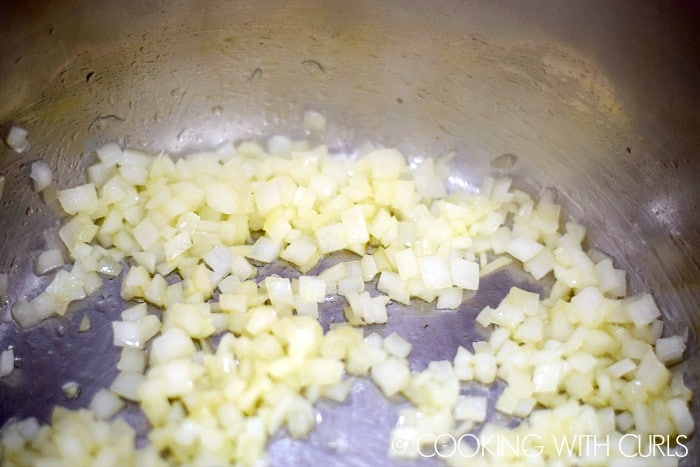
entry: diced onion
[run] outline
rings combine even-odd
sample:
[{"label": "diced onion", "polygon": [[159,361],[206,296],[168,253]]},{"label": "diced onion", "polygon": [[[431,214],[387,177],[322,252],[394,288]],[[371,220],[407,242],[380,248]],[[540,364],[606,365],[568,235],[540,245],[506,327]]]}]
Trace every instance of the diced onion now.
[{"label": "diced onion", "polygon": [[400,360],[395,357],[390,357],[385,360],[372,367],[371,374],[372,379],[386,396],[392,396],[401,390],[408,383],[410,376],[410,372],[405,361]]},{"label": "diced onion", "polygon": [[139,387],[144,378],[142,374],[133,372],[120,372],[112,383],[110,389],[115,393],[128,400],[135,401],[139,401],[139,392],[138,394]]},{"label": "diced onion", "polygon": [[670,336],[670,337],[658,339],[655,344],[655,349],[658,359],[665,364],[671,364],[679,362],[682,358],[686,347],[684,340],[681,336]]},{"label": "diced onion", "polygon": [[90,410],[95,413],[96,418],[102,420],[109,419],[122,409],[125,405],[124,401],[113,392],[107,389],[100,389],[93,397],[89,405]]},{"label": "diced onion", "polygon": [[89,317],[86,313],[81,320],[79,328],[79,332],[87,332],[91,327],[91,322]]},{"label": "diced onion", "polygon": [[[65,259],[61,245],[52,244],[37,258],[37,275],[57,270],[46,289],[31,300],[19,296],[11,314],[25,328],[68,309],[68,305],[97,291],[105,276],[121,277],[121,297],[144,301],[126,308],[112,325],[114,345],[121,347],[116,380],[93,396],[88,413],[55,409],[52,427],[40,428],[30,419],[3,432],[2,442],[9,455],[41,466],[40,456],[80,457],[85,465],[157,465],[164,462],[198,465],[252,465],[260,460],[268,438],[281,428],[293,437],[304,437],[316,424],[315,403],[322,397],[343,402],[354,384],[347,375],[368,376],[387,397],[403,397],[413,405],[403,410],[390,438],[407,449],[389,454],[415,460],[430,443],[428,436],[472,434],[480,443],[496,435],[506,442],[531,433],[545,440],[556,434],[620,436],[625,433],[691,434],[695,424],[687,406],[692,394],[672,365],[682,359],[686,340],[679,336],[662,337],[661,311],[649,293],[626,298],[627,277],[604,252],[582,249],[586,229],[571,221],[560,231],[560,210],[550,189],[537,202],[506,178],[486,178],[477,193],[447,193],[445,179],[450,172],[444,162],[418,158],[409,165],[399,151],[365,146],[358,159],[329,156],[326,146],[309,149],[308,143],[277,134],[262,145],[248,141],[175,159],[165,154],[156,156],[110,144],[99,148],[84,185],[58,190],[46,163],[34,162],[30,178],[48,202],[55,199],[68,216],[58,235],[68,251]],[[535,280],[551,277],[551,284],[533,292],[513,286],[502,301],[480,310],[475,321],[491,331],[488,339],[457,348],[453,361],[431,361],[423,371],[410,371],[411,344],[396,333],[367,335],[352,326],[387,323],[389,301],[407,305],[419,299],[443,310],[460,309],[465,291],[476,291],[483,277],[517,260]],[[506,384],[493,409],[525,420],[512,429],[487,422],[487,397],[460,393],[461,382],[494,383],[497,379]],[[119,418],[107,423],[124,405],[124,400],[138,402],[152,427],[149,447],[136,450],[132,432]],[[589,462],[554,456],[557,447],[546,441],[533,459],[487,452],[484,464]],[[326,334],[317,318],[332,294],[346,301],[346,324],[333,323]],[[323,131],[326,123],[321,115],[308,110],[303,119],[307,131]],[[13,370],[14,357],[10,348],[0,355],[0,374]],[[462,446],[447,462],[472,462],[468,446]],[[31,435],[53,444],[45,449],[29,439]],[[283,265],[276,275],[259,263]],[[87,448],[90,436],[101,437],[95,448]],[[626,446],[639,455],[645,446]],[[79,330],[90,327],[86,314]],[[77,386],[67,382],[69,396]]]},{"label": "diced onion", "polygon": [[70,381],[62,384],[62,390],[64,394],[67,398],[72,399],[79,397],[80,391],[79,384],[74,381]]},{"label": "diced onion", "polygon": [[312,110],[306,110],[303,115],[303,125],[306,130],[322,132],[326,130],[326,120],[324,116],[320,113]]},{"label": "diced onion", "polygon": [[626,309],[629,316],[637,326],[643,326],[650,323],[659,317],[661,314],[652,297],[648,294],[645,294],[639,297],[631,299],[626,303]]},{"label": "diced onion", "polygon": [[53,174],[49,166],[46,162],[42,161],[38,161],[33,163],[32,162],[30,176],[33,182],[33,187],[34,191],[40,192],[46,189],[52,183],[53,179]]},{"label": "diced onion", "polygon": [[23,128],[12,125],[6,135],[5,140],[8,146],[18,153],[22,153],[26,151],[29,147],[29,143],[27,138],[28,132]]},{"label": "diced onion", "polygon": [[383,347],[386,351],[395,356],[399,358],[407,358],[411,351],[412,345],[395,332],[393,332],[383,339]]},{"label": "diced onion", "polygon": [[454,409],[454,418],[459,421],[468,420],[482,422],[486,419],[487,411],[487,398],[483,396],[460,396],[458,401]]},{"label": "diced onion", "polygon": [[42,252],[37,259],[35,269],[36,275],[43,275],[57,268],[61,267],[64,263],[63,252],[59,249],[50,249]]},{"label": "diced onion", "polygon": [[0,353],[0,378],[4,377],[10,374],[14,369],[14,365],[15,357],[13,348],[8,348]]}]

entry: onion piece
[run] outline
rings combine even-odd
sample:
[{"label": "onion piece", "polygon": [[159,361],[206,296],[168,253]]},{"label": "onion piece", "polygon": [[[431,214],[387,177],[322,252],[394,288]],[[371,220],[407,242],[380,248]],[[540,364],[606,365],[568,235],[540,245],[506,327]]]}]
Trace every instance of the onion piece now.
[{"label": "onion piece", "polygon": [[400,335],[395,332],[393,332],[383,339],[382,344],[383,348],[389,353],[399,358],[407,358],[411,351],[412,347],[411,343],[402,338]]},{"label": "onion piece", "polygon": [[53,174],[48,164],[43,161],[35,161],[31,166],[30,178],[32,179],[34,192],[43,192],[53,181]]},{"label": "onion piece", "polygon": [[5,141],[9,147],[18,153],[22,153],[26,151],[29,147],[29,143],[27,138],[28,132],[23,128],[12,125],[9,130],[5,137]]},{"label": "onion piece", "polygon": [[324,116],[320,113],[316,111],[310,110],[306,110],[303,115],[303,124],[304,128],[308,131],[313,131],[322,132],[326,130],[326,120]]},{"label": "onion piece", "polygon": [[8,348],[0,353],[0,378],[4,377],[10,374],[14,369],[14,365],[15,357],[13,348]]},{"label": "onion piece", "polygon": [[371,370],[371,378],[388,398],[397,393],[404,388],[410,379],[410,373],[406,360],[392,356],[373,366]]},{"label": "onion piece", "polygon": [[487,411],[487,398],[483,396],[460,396],[454,410],[454,419],[459,421],[468,420],[482,422],[486,419]]},{"label": "onion piece", "polygon": [[62,390],[65,396],[70,399],[73,399],[78,397],[80,393],[80,388],[78,383],[74,381],[70,381],[62,384]]},{"label": "onion piece", "polygon": [[628,314],[636,326],[640,327],[650,323],[659,317],[661,314],[655,302],[650,294],[646,294],[629,299],[625,304],[625,308]]},{"label": "onion piece", "polygon": [[89,317],[86,313],[81,320],[79,327],[79,332],[86,332],[90,330],[91,326],[91,322]]},{"label": "onion piece", "polygon": [[107,389],[100,389],[94,395],[89,405],[89,409],[94,413],[97,419],[102,420],[106,420],[111,418],[125,406],[125,404],[123,400],[113,392]]},{"label": "onion piece", "polygon": [[125,399],[132,401],[139,401],[139,387],[145,378],[142,374],[133,372],[120,372],[110,386],[111,391]]},{"label": "onion piece", "polygon": [[[267,151],[256,143],[248,142],[175,160],[108,145],[98,149],[99,162],[88,169],[89,184],[57,192],[56,197],[70,217],[59,234],[75,263],[70,271],[59,271],[46,291],[30,302],[19,298],[12,313],[23,326],[65,311],[68,303],[92,293],[102,282],[99,274],[119,276],[122,260],[132,264],[122,281],[123,298],[145,300],[162,310],[163,322],[143,304],[126,309],[113,325],[115,342],[123,348],[113,389],[128,400],[139,400],[152,426],[153,452],[168,452],[168,460],[189,463],[252,463],[259,459],[269,436],[284,425],[292,436],[304,436],[316,423],[313,405],[321,396],[343,401],[352,385],[342,374],[369,375],[387,396],[400,394],[414,404],[392,433],[392,438],[413,443],[404,456],[416,458],[421,434],[464,433],[487,416],[483,396],[459,396],[460,380],[491,384],[499,377],[507,386],[495,404],[500,412],[530,419],[514,430],[485,425],[481,437],[496,434],[507,440],[550,424],[573,427],[573,434],[610,434],[616,429],[690,432],[694,424],[685,412],[691,394],[679,376],[665,367],[683,357],[684,342],[677,337],[663,338],[660,311],[649,294],[620,300],[626,294],[626,277],[605,254],[580,247],[587,231],[579,224],[568,222],[564,233],[559,231],[560,210],[549,192],[537,203],[506,179],[485,179],[478,194],[458,192],[446,197],[444,181],[449,172],[427,160],[409,172],[403,157],[397,150],[368,147],[360,161],[329,157],[327,147],[308,150],[306,144],[278,135],[267,140]],[[494,327],[487,341],[473,343],[473,353],[460,346],[453,361],[431,362],[424,371],[411,373],[407,359],[412,345],[396,334],[362,336],[362,331],[346,326],[332,328],[325,336],[318,320],[319,304],[335,293],[347,298],[346,319],[353,325],[387,322],[387,300],[408,304],[417,299],[435,303],[437,308],[459,308],[464,290],[477,290],[480,277],[512,262],[514,257],[537,280],[553,272],[555,282],[544,301],[537,294],[513,287],[500,305],[480,311],[476,322]],[[257,277],[258,269],[245,258],[268,264],[282,259],[304,275]],[[322,255],[341,250],[357,254],[359,259],[341,262],[311,277]],[[102,393],[101,417],[110,418],[123,402],[110,391]],[[59,434],[62,450],[81,449],[80,442]],[[364,283],[378,277],[377,294]],[[551,462],[550,449],[534,462]],[[207,338],[222,335],[216,348]],[[503,460],[495,457],[484,461],[499,466]],[[229,459],[214,458],[225,451]]]},{"label": "onion piece", "polygon": [[506,245],[506,251],[512,256],[522,262],[527,262],[534,258],[545,246],[527,238],[515,238]]},{"label": "onion piece", "polygon": [[51,271],[60,267],[65,263],[61,249],[49,249],[42,252],[37,259],[35,267],[35,273],[38,275],[44,275]]},{"label": "onion piece", "polygon": [[686,347],[684,340],[681,336],[672,336],[658,339],[655,344],[655,351],[658,358],[661,362],[667,365],[673,364],[681,361]]}]

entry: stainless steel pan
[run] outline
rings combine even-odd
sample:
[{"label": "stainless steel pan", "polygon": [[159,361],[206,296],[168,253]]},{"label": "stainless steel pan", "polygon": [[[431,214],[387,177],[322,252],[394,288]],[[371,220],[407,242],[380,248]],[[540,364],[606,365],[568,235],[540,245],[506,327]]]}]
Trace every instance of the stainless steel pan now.
[{"label": "stainless steel pan", "polygon": [[[470,187],[486,174],[506,174],[534,194],[554,186],[569,215],[589,226],[589,242],[614,256],[629,273],[631,292],[650,290],[661,304],[669,333],[689,331],[688,359],[681,365],[695,394],[700,388],[700,366],[697,354],[700,293],[700,112],[700,50],[696,38],[700,10],[693,2],[438,1],[191,1],[66,1],[2,2],[0,17],[0,125],[17,124],[29,130],[31,149],[20,155],[0,147],[0,172],[8,178],[0,209],[0,270],[10,272],[10,292],[3,305],[0,344],[16,346],[18,370],[0,383],[0,424],[10,416],[48,415],[52,405],[84,406],[98,388],[108,384],[115,374],[109,322],[119,314],[118,285],[113,283],[67,316],[21,332],[9,317],[10,306],[20,294],[37,294],[43,281],[31,274],[32,263],[46,243],[42,233],[58,225],[60,219],[30,190],[29,163],[40,158],[49,162],[61,186],[78,183],[97,143],[116,140],[125,145],[177,153],[280,132],[304,138],[300,117],[307,108],[323,112],[330,124],[321,140],[335,150],[349,149],[368,139],[398,147],[410,156],[434,156],[455,151],[454,181]],[[387,403],[371,385],[358,385],[348,405],[320,407],[324,419],[306,442],[293,442],[281,436],[270,444],[274,465],[350,459],[359,465],[374,464],[385,455],[389,430],[400,406]],[[415,341],[414,367],[421,368],[431,358],[451,358],[458,343],[475,336],[468,319],[483,305],[497,302],[511,277],[495,275],[460,314],[432,316],[400,315],[389,324]],[[60,386],[67,380],[79,381],[82,393],[75,399],[65,399]],[[93,318],[93,330],[81,334],[76,329],[85,311]],[[145,427],[134,407],[125,414],[143,433]],[[698,437],[691,442],[690,458],[698,453]],[[330,309],[326,321],[340,312]]]}]

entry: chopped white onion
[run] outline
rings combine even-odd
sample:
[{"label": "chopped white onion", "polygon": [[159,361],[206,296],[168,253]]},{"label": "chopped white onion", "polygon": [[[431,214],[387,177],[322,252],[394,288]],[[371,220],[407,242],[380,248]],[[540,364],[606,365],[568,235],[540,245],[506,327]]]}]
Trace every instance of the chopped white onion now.
[{"label": "chopped white onion", "polygon": [[18,153],[22,153],[26,151],[29,147],[29,143],[27,138],[28,132],[23,128],[12,125],[11,127],[6,135],[5,140],[8,146]]},{"label": "chopped white onion", "polygon": [[686,348],[684,340],[681,336],[669,336],[671,337],[657,339],[655,345],[655,351],[657,356],[660,361],[667,365],[676,363],[682,360],[683,354]]},{"label": "chopped white onion", "polygon": [[391,396],[402,390],[409,381],[410,377],[410,372],[408,368],[407,361],[392,356],[372,367],[371,372],[372,379],[387,397]]},{"label": "chopped white onion", "polygon": [[44,275],[51,271],[60,267],[65,264],[62,251],[59,249],[49,249],[42,252],[37,259],[35,267],[35,273],[38,275]]},{"label": "chopped white onion", "polygon": [[102,164],[106,167],[111,167],[115,165],[122,160],[123,156],[123,152],[119,146],[114,143],[109,143],[96,149],[96,153],[98,158]]},{"label": "chopped white onion", "polygon": [[89,317],[86,313],[81,320],[79,327],[79,332],[87,332],[91,327],[91,322]]},{"label": "chopped white onion", "polygon": [[0,353],[0,378],[4,377],[10,374],[14,369],[14,365],[15,357],[13,348],[8,348]]},{"label": "chopped white onion", "polygon": [[133,401],[139,401],[139,387],[144,379],[143,374],[132,372],[120,372],[111,385],[110,388],[113,392],[125,399]]},{"label": "chopped white onion", "polygon": [[35,192],[40,192],[46,189],[53,181],[53,174],[47,162],[42,161],[38,161],[33,163],[32,162],[30,176],[33,182],[33,188]]},{"label": "chopped white onion", "polygon": [[[119,420],[104,423],[123,407],[122,398],[139,402],[151,425],[151,447],[135,451],[132,438],[119,450],[100,444],[88,464],[157,464],[159,452],[170,462],[194,464],[253,464],[261,458],[267,439],[282,427],[293,437],[305,436],[316,424],[315,402],[321,397],[343,402],[353,385],[344,375],[370,376],[384,394],[404,396],[414,407],[405,409],[391,439],[408,443],[402,457],[415,459],[426,442],[425,434],[466,434],[487,417],[486,397],[459,395],[462,380],[491,385],[498,377],[506,386],[495,405],[497,412],[527,419],[515,429],[484,424],[479,441],[496,434],[506,441],[527,433],[550,435],[549,427],[564,427],[573,435],[659,432],[689,434],[695,426],[687,406],[692,394],[679,374],[665,367],[681,360],[686,344],[679,336],[664,337],[660,311],[649,293],[625,299],[627,277],[604,253],[582,250],[586,228],[570,221],[560,232],[560,210],[549,191],[537,202],[506,179],[485,179],[478,193],[445,193],[446,166],[429,159],[412,163],[411,172],[398,150],[366,147],[359,159],[330,157],[324,145],[309,151],[307,143],[276,135],[265,146],[248,141],[216,151],[197,153],[175,160],[164,154],[156,156],[110,144],[97,149],[98,162],[88,169],[87,184],[58,191],[44,162],[32,165],[32,178],[47,200],[56,199],[69,217],[58,233],[74,265],[57,271],[49,286],[32,301],[19,297],[11,314],[24,327],[65,312],[70,302],[86,297],[102,285],[101,275],[120,276],[123,263],[131,265],[121,281],[121,297],[146,301],[127,308],[113,325],[114,344],[122,348],[117,367],[120,372],[109,390],[98,391],[90,405],[94,413],[81,421],[58,408],[47,438],[58,445],[52,452],[79,452],[83,440],[63,433],[108,433],[120,429]],[[412,345],[396,333],[363,335],[355,325],[387,323],[387,303],[434,302],[437,309],[457,309],[466,290],[478,290],[480,278],[513,262],[514,257],[536,281],[553,273],[553,285],[540,294],[513,287],[499,305],[482,309],[475,321],[492,329],[487,340],[472,343],[473,353],[460,345],[452,361],[430,362],[425,370],[412,373],[407,359]],[[326,334],[317,319],[327,296],[337,294],[348,300],[345,315],[349,324],[333,325]],[[56,244],[36,261],[38,274],[61,267],[64,257]],[[313,275],[323,255],[343,250],[358,255]],[[282,261],[302,274],[271,275],[251,264]],[[3,446],[23,452],[25,441],[16,429],[3,437]],[[325,119],[309,111],[303,117],[308,130],[323,131]],[[484,462],[495,465],[526,460],[522,456],[505,459],[490,452]],[[554,446],[546,445],[532,462],[551,463]],[[122,462],[114,461],[123,450],[133,456]],[[162,310],[150,314],[147,303]],[[377,278],[376,289],[364,284]],[[208,339],[218,334],[216,347]]]},{"label": "chopped white onion", "polygon": [[74,381],[70,381],[62,384],[62,390],[65,396],[70,399],[73,399],[78,397],[80,393],[80,388],[78,383]]},{"label": "chopped white onion", "polygon": [[395,332],[393,332],[383,339],[383,348],[389,353],[399,358],[407,358],[411,351],[412,347],[411,343],[402,338],[400,335]]},{"label": "chopped white onion", "polygon": [[113,416],[122,409],[125,405],[123,400],[113,392],[107,389],[100,389],[94,395],[89,405],[90,410],[95,413],[96,418],[102,420],[107,420]]},{"label": "chopped white onion", "polygon": [[483,422],[486,418],[487,412],[487,398],[483,396],[460,396],[458,401],[454,409],[454,419],[459,421],[468,420],[479,422]]},{"label": "chopped white onion", "polygon": [[505,250],[513,257],[523,262],[531,261],[545,246],[527,238],[515,238],[506,245]]},{"label": "chopped white onion", "polygon": [[303,125],[306,130],[313,131],[323,132],[326,128],[326,120],[324,116],[320,113],[312,110],[306,110],[303,115]]}]

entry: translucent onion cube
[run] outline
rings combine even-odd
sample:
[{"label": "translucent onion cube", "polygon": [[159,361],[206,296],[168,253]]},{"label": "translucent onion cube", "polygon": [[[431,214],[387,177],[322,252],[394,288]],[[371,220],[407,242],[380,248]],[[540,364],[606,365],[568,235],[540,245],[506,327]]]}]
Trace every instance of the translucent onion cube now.
[{"label": "translucent onion cube", "polygon": [[461,258],[452,258],[450,261],[450,273],[453,285],[468,290],[477,290],[479,285],[479,267],[478,263]]},{"label": "translucent onion cube", "polygon": [[398,274],[390,271],[384,271],[380,274],[377,286],[378,290],[387,294],[390,298],[406,305],[410,303],[410,295],[405,281],[401,280]]},{"label": "translucent onion cube", "polygon": [[523,269],[531,274],[536,280],[540,280],[553,270],[554,264],[554,256],[551,250],[547,248],[543,248],[542,250],[523,264]]},{"label": "translucent onion cube", "polygon": [[47,188],[52,183],[53,179],[52,180],[53,174],[49,166],[46,162],[42,161],[38,161],[33,163],[32,162],[30,176],[33,182],[33,187],[34,191],[40,192]]},{"label": "translucent onion cube", "polygon": [[65,263],[62,251],[57,248],[54,249],[44,250],[37,259],[35,269],[36,275],[43,275],[51,271],[60,267]]},{"label": "translucent onion cube", "polygon": [[561,362],[551,361],[536,365],[533,375],[532,381],[535,392],[542,393],[552,393],[556,391],[563,375],[563,367]]},{"label": "translucent onion cube", "polygon": [[345,230],[345,237],[349,245],[363,244],[369,241],[369,234],[365,218],[364,209],[360,206],[355,206],[342,212],[341,217],[342,223]]},{"label": "translucent onion cube", "polygon": [[384,394],[388,397],[396,394],[408,384],[410,377],[410,371],[406,360],[391,356],[382,362],[375,365],[371,368],[371,378]]},{"label": "translucent onion cube", "polygon": [[91,182],[90,183],[59,191],[58,194],[58,199],[64,211],[69,214],[73,215],[80,212],[81,213],[91,214],[97,209],[98,205],[97,193],[95,187]]},{"label": "translucent onion cube", "polygon": [[542,244],[526,238],[518,237],[510,241],[506,246],[506,252],[522,262],[527,262],[536,256],[544,247]]},{"label": "translucent onion cube", "polygon": [[134,322],[138,322],[145,318],[147,314],[148,309],[146,303],[138,303],[122,311],[121,316],[122,321]]},{"label": "translucent onion cube", "polygon": [[342,381],[333,385],[324,387],[322,390],[323,397],[331,400],[337,402],[344,402],[347,398],[353,386],[354,382],[354,378],[347,378]]},{"label": "translucent onion cube", "polygon": [[661,314],[653,298],[650,294],[645,294],[639,297],[629,299],[625,304],[625,308],[628,314],[636,326],[640,327],[649,324],[661,316]]},{"label": "translucent onion cube", "polygon": [[260,185],[254,193],[255,202],[259,212],[263,215],[269,212],[273,209],[280,206],[283,200],[282,196],[276,183],[269,181]]},{"label": "translucent onion cube", "polygon": [[216,211],[225,214],[234,214],[239,207],[238,196],[233,186],[221,183],[214,183],[205,187],[207,205]]},{"label": "translucent onion cube", "polygon": [[406,281],[418,275],[420,271],[419,270],[415,254],[411,248],[406,248],[395,253],[396,266],[400,279]]},{"label": "translucent onion cube", "polygon": [[5,137],[5,141],[16,153],[21,153],[27,150],[29,146],[29,143],[27,139],[28,132],[26,129],[12,125]]},{"label": "translucent onion cube", "polygon": [[145,251],[153,246],[160,236],[160,230],[156,224],[150,218],[146,217],[133,228],[133,234],[140,247]]},{"label": "translucent onion cube", "polygon": [[320,113],[316,111],[310,110],[306,110],[303,115],[303,125],[306,130],[311,131],[316,131],[321,132],[325,131],[326,127],[326,120],[324,116]]},{"label": "translucent onion cube", "polygon": [[658,360],[654,352],[650,349],[645,354],[640,362],[636,372],[636,377],[645,388],[653,394],[659,394],[668,383],[670,379],[670,373],[663,363]]},{"label": "translucent onion cube", "polygon": [[298,294],[301,299],[308,302],[322,303],[325,299],[326,293],[326,282],[319,278],[314,276],[300,276],[298,279]]},{"label": "translucent onion cube", "polygon": [[323,254],[325,254],[344,249],[348,244],[346,237],[346,231],[344,227],[340,222],[320,227],[314,231],[316,240],[318,244],[319,251]]},{"label": "translucent onion cube", "polygon": [[122,160],[123,152],[117,144],[113,143],[108,143],[101,147],[97,148],[96,153],[98,158],[102,163],[106,167],[111,167],[115,165]]},{"label": "translucent onion cube", "polygon": [[636,365],[631,359],[627,358],[616,362],[608,367],[608,372],[615,378],[620,378],[628,374],[636,369]]},{"label": "translucent onion cube", "polygon": [[459,397],[453,413],[454,419],[460,421],[465,420],[469,420],[481,422],[486,419],[487,409],[487,398],[483,396],[477,396],[463,395]]},{"label": "translucent onion cube", "polygon": [[211,318],[211,307],[210,303],[176,303],[165,313],[165,323],[167,327],[176,326],[182,329],[192,337],[197,338],[209,337],[215,330]]},{"label": "translucent onion cube", "polygon": [[115,379],[110,387],[113,392],[125,399],[133,401],[139,401],[139,387],[145,378],[141,373],[129,372],[120,372]]},{"label": "translucent onion cube", "polygon": [[454,374],[459,380],[466,381],[472,380],[474,376],[473,363],[474,355],[465,348],[459,345],[453,362]]},{"label": "translucent onion cube", "polygon": [[138,323],[136,322],[116,321],[112,323],[113,329],[113,341],[115,346],[122,347],[126,347],[143,348],[144,343],[141,339],[141,335]]},{"label": "translucent onion cube", "polygon": [[406,170],[406,166],[405,161],[400,152],[394,149],[381,149],[370,153],[363,157],[359,164],[364,167],[368,168],[371,176],[376,179],[385,180],[393,180],[398,179],[401,174]]},{"label": "translucent onion cube", "polygon": [[0,378],[4,377],[10,374],[14,369],[14,364],[15,358],[13,349],[10,348],[5,350],[0,353]]},{"label": "translucent onion cube", "polygon": [[475,353],[473,361],[474,379],[485,384],[490,384],[495,380],[497,371],[497,362],[494,355],[489,353]]},{"label": "translucent onion cube", "polygon": [[383,339],[383,347],[386,351],[395,356],[399,358],[406,358],[410,354],[412,347],[411,343],[402,338],[400,335],[395,332],[393,332]]},{"label": "translucent onion cube", "polygon": [[151,346],[149,357],[150,365],[156,365],[178,359],[190,357],[195,354],[196,349],[191,338],[186,332],[179,328],[174,327],[165,331],[159,336],[155,338]]},{"label": "translucent onion cube", "polygon": [[672,364],[681,361],[686,347],[684,340],[681,336],[672,336],[658,339],[655,344],[655,351],[658,359],[666,365]]},{"label": "translucent onion cube", "polygon": [[444,259],[438,256],[423,256],[418,258],[418,264],[422,280],[426,287],[430,289],[441,289],[450,287],[452,284],[452,279],[450,275],[450,271],[448,265]]},{"label": "translucent onion cube", "polygon": [[270,263],[276,259],[281,249],[281,245],[268,237],[262,236],[256,240],[247,256],[252,259],[266,263]]},{"label": "translucent onion cube", "polygon": [[274,306],[289,307],[293,306],[294,300],[290,279],[276,276],[269,276],[264,279],[264,284],[271,302]]},{"label": "translucent onion cube", "polygon": [[439,291],[436,306],[437,309],[456,309],[460,306],[462,302],[463,294],[462,288],[456,287],[449,287]]},{"label": "translucent onion cube", "polygon": [[667,401],[666,403],[670,417],[673,422],[679,435],[689,436],[694,430],[694,422],[692,414],[691,415],[687,402],[680,398],[674,398]]},{"label": "translucent onion cube", "polygon": [[318,244],[308,237],[301,237],[288,245],[280,255],[281,258],[299,266],[300,269],[305,271],[313,267],[319,256]]},{"label": "translucent onion cube", "polygon": [[121,371],[130,371],[138,373],[143,373],[146,365],[146,355],[144,351],[136,348],[128,347],[123,347],[120,359],[117,364],[117,368]]},{"label": "translucent onion cube", "polygon": [[181,232],[163,244],[163,248],[166,261],[172,261],[189,249],[192,245],[192,241],[189,235],[185,232]]}]

